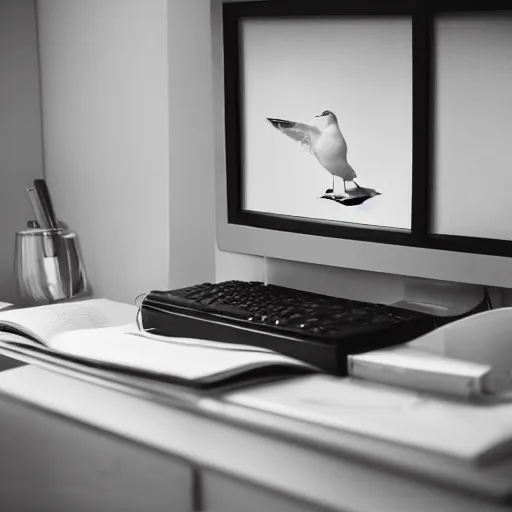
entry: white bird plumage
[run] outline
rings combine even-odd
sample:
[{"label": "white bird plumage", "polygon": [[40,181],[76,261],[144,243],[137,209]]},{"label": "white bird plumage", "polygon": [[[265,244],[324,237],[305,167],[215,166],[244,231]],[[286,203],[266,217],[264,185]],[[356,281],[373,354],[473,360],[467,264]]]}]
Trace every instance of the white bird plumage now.
[{"label": "white bird plumage", "polygon": [[336,114],[326,109],[323,113],[308,121],[293,121],[271,118],[266,118],[274,127],[292,139],[299,142],[311,152],[319,162],[333,177],[333,191],[334,189],[334,177],[337,176],[342,179],[345,192],[346,188],[345,182],[353,182],[359,189],[359,186],[355,180],[358,176],[347,160],[347,144],[339,127]]}]

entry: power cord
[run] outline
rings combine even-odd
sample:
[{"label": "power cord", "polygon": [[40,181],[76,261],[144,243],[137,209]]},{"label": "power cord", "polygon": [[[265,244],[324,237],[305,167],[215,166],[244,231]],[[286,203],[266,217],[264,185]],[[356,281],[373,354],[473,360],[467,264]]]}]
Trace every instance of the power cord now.
[{"label": "power cord", "polygon": [[484,289],[484,297],[488,311],[494,309],[487,286],[485,286]]},{"label": "power cord", "polygon": [[142,301],[138,302],[141,297],[146,298],[144,297],[148,294],[146,293],[140,293],[134,300],[134,305],[138,308],[136,316],[136,324],[139,331],[143,331],[144,330],[142,326],[140,316],[141,318],[141,309],[143,298]]}]

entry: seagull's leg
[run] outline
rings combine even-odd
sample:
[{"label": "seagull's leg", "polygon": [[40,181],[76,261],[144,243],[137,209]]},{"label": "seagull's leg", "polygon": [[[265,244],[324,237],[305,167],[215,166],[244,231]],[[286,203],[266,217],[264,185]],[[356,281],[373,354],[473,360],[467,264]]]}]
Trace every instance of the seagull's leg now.
[{"label": "seagull's leg", "polygon": [[357,188],[361,188],[355,180],[353,180],[353,182]]},{"label": "seagull's leg", "polygon": [[334,177],[335,179],[334,175],[333,173],[332,178],[332,190],[334,194],[334,180],[335,182]]},{"label": "seagull's leg", "polygon": [[344,189],[345,195],[347,191],[346,190],[346,184],[344,179],[342,178]]}]

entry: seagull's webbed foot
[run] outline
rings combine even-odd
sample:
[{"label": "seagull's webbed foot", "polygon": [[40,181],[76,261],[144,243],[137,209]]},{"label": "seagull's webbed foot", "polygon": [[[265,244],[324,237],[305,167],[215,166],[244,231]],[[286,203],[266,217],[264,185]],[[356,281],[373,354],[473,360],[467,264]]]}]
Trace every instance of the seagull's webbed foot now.
[{"label": "seagull's webbed foot", "polygon": [[326,199],[332,200],[342,205],[347,206],[354,206],[359,205],[368,200],[376,196],[381,195],[381,193],[375,189],[371,189],[364,187],[359,187],[357,188],[351,188],[346,194],[342,195],[335,195],[329,188],[326,192],[321,198]]}]

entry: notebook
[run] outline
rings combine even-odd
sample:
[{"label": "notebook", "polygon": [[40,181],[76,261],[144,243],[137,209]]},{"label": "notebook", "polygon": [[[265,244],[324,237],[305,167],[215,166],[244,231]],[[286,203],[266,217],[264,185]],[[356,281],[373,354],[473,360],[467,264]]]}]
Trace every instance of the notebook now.
[{"label": "notebook", "polygon": [[57,367],[67,366],[76,370],[78,364],[84,369],[108,372],[111,378],[112,372],[182,385],[199,389],[208,389],[283,378],[290,375],[301,375],[316,371],[313,367],[291,358],[271,351],[250,346],[225,344],[202,340],[159,336],[139,330],[136,323],[137,307],[104,299],[93,299],[85,301],[42,306],[0,312],[0,353],[32,363],[47,366],[53,364]]}]

